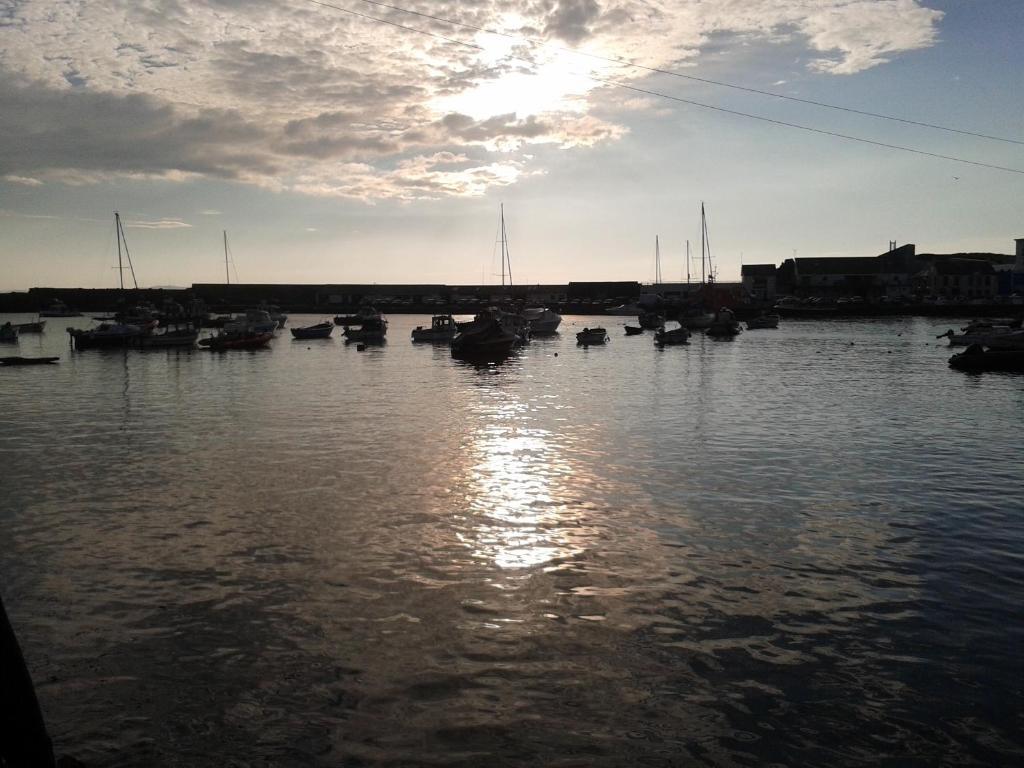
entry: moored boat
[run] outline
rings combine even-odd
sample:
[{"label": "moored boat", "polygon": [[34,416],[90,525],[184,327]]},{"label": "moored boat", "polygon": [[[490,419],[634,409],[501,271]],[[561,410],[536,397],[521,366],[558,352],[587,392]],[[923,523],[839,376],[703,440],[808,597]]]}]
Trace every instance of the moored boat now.
[{"label": "moored boat", "polygon": [[576,334],[577,343],[586,346],[604,344],[608,338],[606,329],[599,327],[594,328],[585,328]]},{"label": "moored boat", "polygon": [[215,351],[238,349],[256,349],[264,347],[274,338],[273,332],[254,333],[246,332],[241,333],[229,332],[223,332],[217,335],[206,338],[199,341],[199,346]]},{"label": "moored boat", "polygon": [[43,333],[47,320],[38,320],[40,321],[25,323],[17,323],[12,325],[17,328],[20,334],[33,333]]},{"label": "moored boat", "polygon": [[103,323],[95,328],[89,329],[83,329],[67,328],[73,347],[78,350],[93,349],[118,348],[140,346],[143,337],[151,333],[151,329],[133,324],[113,323]]},{"label": "moored boat", "polygon": [[714,319],[705,332],[708,336],[717,337],[733,337],[741,332],[741,328],[735,317],[734,313],[729,309],[724,307],[715,314]]},{"label": "moored boat", "polygon": [[950,367],[958,370],[982,372],[987,371],[1024,372],[1024,350],[984,350],[980,344],[972,344],[964,352],[953,355],[948,362]]},{"label": "moored boat", "polygon": [[385,341],[388,325],[388,321],[378,313],[375,317],[366,319],[363,323],[358,326],[349,326],[345,328],[344,334],[346,341],[375,342]]},{"label": "moored boat", "polygon": [[191,322],[171,324],[164,330],[147,334],[140,338],[139,345],[142,349],[187,348],[195,347],[199,334],[199,330]]},{"label": "moored boat", "polygon": [[562,316],[547,307],[526,308],[521,315],[528,321],[531,335],[548,335],[556,333],[559,326],[562,320]]},{"label": "moored boat", "polygon": [[224,332],[236,334],[246,334],[253,336],[265,333],[273,333],[278,327],[278,321],[273,319],[266,310],[258,309],[246,310],[245,316],[235,318],[223,324]]},{"label": "moored boat", "polygon": [[636,326],[624,325],[626,335],[637,335],[641,334],[645,331],[642,327]]},{"label": "moored boat", "polygon": [[293,337],[298,340],[319,339],[329,338],[333,332],[334,325],[330,320],[313,325],[304,327],[292,328],[290,330]]},{"label": "moored boat", "polygon": [[453,357],[486,357],[507,355],[519,342],[518,336],[501,322],[496,310],[484,310],[476,316],[473,322],[460,328],[459,333],[451,340],[451,353]]},{"label": "moored boat", "polygon": [[411,333],[412,341],[435,342],[449,342],[459,333],[458,328],[453,316],[449,315],[437,315],[432,317],[430,327],[417,326]]},{"label": "moored boat", "polygon": [[665,322],[665,317],[662,313],[654,311],[647,311],[641,313],[638,317],[638,322],[641,328],[649,330],[656,330],[662,327]]},{"label": "moored boat", "polygon": [[688,344],[691,333],[687,327],[682,325],[673,329],[667,330],[663,327],[658,330],[655,334],[655,343],[660,346]]}]

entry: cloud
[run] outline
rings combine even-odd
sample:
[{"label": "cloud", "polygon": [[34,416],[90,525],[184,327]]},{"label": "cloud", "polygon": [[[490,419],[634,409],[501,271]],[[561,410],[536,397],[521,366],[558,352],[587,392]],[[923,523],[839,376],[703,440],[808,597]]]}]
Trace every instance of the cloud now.
[{"label": "cloud", "polygon": [[126,228],[149,229],[169,229],[192,228],[191,224],[175,219],[161,219],[157,220],[143,220],[125,221],[124,225]]},{"label": "cloud", "polygon": [[16,174],[8,174],[2,177],[4,181],[25,186],[42,186],[43,182],[38,179],[29,177],[14,175]]},{"label": "cloud", "polygon": [[[715,45],[795,43],[805,46],[807,67],[823,75],[848,75],[882,64],[903,53],[936,44],[941,13],[912,0],[550,0],[457,3],[425,0],[416,9],[479,27],[551,41],[551,47],[479,33],[384,8],[372,11],[391,21],[471,43],[473,47],[413,33],[308,4],[282,4],[274,0],[204,0],[150,4],[103,0],[27,0],[10,7],[0,24],[0,183],[36,186],[50,181],[79,186],[122,177],[179,181],[214,178],[275,189],[369,199],[479,195],[537,172],[529,145],[544,144],[577,151],[622,138],[631,113],[663,114],[666,104],[629,96],[599,119],[594,109],[614,103],[609,88],[587,76],[636,82],[647,76],[642,70],[560,52],[560,45],[662,68],[693,65]],[[446,153],[467,158],[461,168],[448,167],[439,160]]]}]

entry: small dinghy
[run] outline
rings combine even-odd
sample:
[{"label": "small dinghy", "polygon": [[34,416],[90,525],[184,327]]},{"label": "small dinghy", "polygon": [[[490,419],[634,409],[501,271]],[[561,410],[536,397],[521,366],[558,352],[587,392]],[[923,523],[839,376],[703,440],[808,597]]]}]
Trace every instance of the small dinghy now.
[{"label": "small dinghy", "polygon": [[9,366],[17,366],[40,365],[53,364],[59,362],[60,357],[25,357],[16,356],[12,357],[0,357],[0,365]]},{"label": "small dinghy", "polygon": [[626,336],[633,335],[638,335],[644,333],[644,328],[637,326],[624,325]]},{"label": "small dinghy", "polygon": [[325,321],[311,326],[292,328],[290,330],[293,337],[300,340],[317,339],[329,338],[331,335],[335,326],[332,322]]},{"label": "small dinghy", "polygon": [[660,346],[688,344],[691,333],[689,329],[681,325],[679,327],[669,330],[662,328],[657,331],[655,335],[655,343]]},{"label": "small dinghy", "polygon": [[199,341],[199,345],[214,351],[219,351],[233,349],[256,349],[265,347],[274,337],[273,333],[269,331],[262,333],[223,333]]},{"label": "small dinghy", "polygon": [[576,334],[578,344],[585,346],[603,344],[608,340],[606,329],[599,327],[597,328],[585,328]]}]

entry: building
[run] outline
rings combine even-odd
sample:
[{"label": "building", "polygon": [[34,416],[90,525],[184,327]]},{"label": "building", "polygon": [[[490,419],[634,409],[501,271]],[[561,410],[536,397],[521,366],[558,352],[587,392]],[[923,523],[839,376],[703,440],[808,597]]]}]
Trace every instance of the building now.
[{"label": "building", "polygon": [[776,283],[776,267],[772,264],[749,264],[741,266],[741,276],[743,288],[754,301],[773,301],[777,298]]},{"label": "building", "polygon": [[941,297],[948,300],[993,300],[998,292],[998,283],[995,269],[989,261],[978,259],[953,259],[935,261],[927,272],[927,289],[930,295]]}]

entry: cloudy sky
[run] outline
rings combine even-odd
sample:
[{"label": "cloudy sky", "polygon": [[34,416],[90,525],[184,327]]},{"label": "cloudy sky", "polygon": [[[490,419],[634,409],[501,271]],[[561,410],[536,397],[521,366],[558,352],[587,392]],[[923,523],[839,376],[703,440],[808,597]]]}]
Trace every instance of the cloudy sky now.
[{"label": "cloudy sky", "polygon": [[[1018,0],[399,0],[391,4],[353,0],[54,1],[2,0],[0,21],[0,288],[117,285],[113,211],[120,210],[140,285],[181,285],[224,280],[222,230],[228,230],[236,277],[244,282],[496,282],[498,205],[504,203],[515,282],[653,278],[655,235],[660,236],[665,279],[685,279],[684,241],[699,249],[701,200],[706,206],[719,279],[735,279],[741,263],[776,262],[791,256],[874,255],[893,240],[930,251],[981,250],[1012,252],[1013,237],[1024,237],[1024,175],[814,133],[734,114],[738,112],[1024,172],[1023,3]],[[1001,141],[912,125],[716,85],[709,80],[1013,140]]]}]

